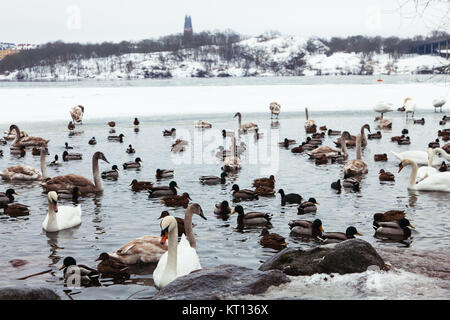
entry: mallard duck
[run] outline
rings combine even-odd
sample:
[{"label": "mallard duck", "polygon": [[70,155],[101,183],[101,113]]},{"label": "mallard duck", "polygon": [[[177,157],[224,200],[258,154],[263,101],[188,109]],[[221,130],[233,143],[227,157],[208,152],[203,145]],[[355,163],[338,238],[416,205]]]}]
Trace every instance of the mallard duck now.
[{"label": "mallard duck", "polygon": [[134,169],[141,168],[141,162],[143,162],[140,157],[137,157],[133,163],[133,161],[129,162],[123,163],[123,168],[126,169]]},{"label": "mallard duck", "polygon": [[226,180],[225,179],[227,176],[227,174],[224,170],[219,177],[215,176],[201,176],[199,179],[202,184],[211,185],[220,184],[218,183],[225,184]]},{"label": "mallard duck", "polygon": [[373,225],[374,229],[376,229],[380,227],[379,222],[391,222],[399,220],[403,218],[405,218],[406,213],[402,210],[390,210],[383,213],[375,213],[373,217]]},{"label": "mallard duck", "polygon": [[410,223],[408,219],[404,218],[395,221],[389,222],[378,222],[379,227],[377,228],[375,233],[375,237],[380,238],[395,240],[404,240],[408,239],[411,235],[411,230],[407,227],[414,228]]},{"label": "mallard duck", "polygon": [[62,164],[59,161],[59,156],[57,155],[54,156],[54,161],[51,162],[47,165],[50,166],[58,166]]},{"label": "mallard duck", "polygon": [[274,175],[270,175],[270,177],[268,178],[263,178],[255,179],[253,183],[253,187],[267,186],[268,187],[274,188],[275,186],[275,179]]},{"label": "mallard duck", "polygon": [[176,130],[177,129],[173,128],[170,130],[164,130],[163,132],[163,136],[171,136],[176,134]]},{"label": "mallard duck", "polygon": [[368,139],[381,139],[382,137],[382,135],[380,131],[377,131],[377,133],[369,134],[368,135]]},{"label": "mallard duck", "polygon": [[259,196],[271,196],[275,195],[275,191],[272,187],[268,186],[259,186],[255,188],[255,194]]},{"label": "mallard duck", "polygon": [[397,141],[398,145],[409,145],[411,143],[410,138],[409,136],[406,137],[401,139]]},{"label": "mallard duck", "polygon": [[322,226],[322,221],[319,219],[315,219],[314,221],[302,220],[294,220],[289,222],[289,227],[291,231],[290,234],[291,236],[310,237],[317,238],[321,238],[322,236],[322,232],[324,232],[324,230]]},{"label": "mallard duck", "polygon": [[13,217],[20,216],[28,215],[30,211],[29,208],[29,206],[18,203],[12,203],[4,207],[4,213],[8,215]]},{"label": "mallard duck", "polygon": [[82,160],[82,154],[80,153],[69,153],[66,151],[64,151],[62,157],[65,162],[73,160]]},{"label": "mallard duck", "polygon": [[439,125],[446,125],[447,121],[445,120],[440,120],[439,123]]},{"label": "mallard duck", "polygon": [[138,118],[135,118],[133,122],[134,127],[135,126],[139,126],[140,122],[139,122]]},{"label": "mallard duck", "polygon": [[130,154],[134,154],[136,152],[134,148],[133,148],[131,144],[130,144],[128,148],[126,149],[126,153]]},{"label": "mallard duck", "polygon": [[118,277],[129,277],[128,269],[128,265],[121,262],[118,258],[110,256],[108,253],[104,252],[94,261],[100,261],[97,267],[98,272],[104,276],[113,278]]},{"label": "mallard duck", "polygon": [[224,200],[226,201],[219,202],[215,204],[214,213],[218,215],[226,215],[231,213],[231,209],[229,205],[228,201]]},{"label": "mallard duck", "polygon": [[161,169],[157,169],[155,175],[157,179],[169,178],[173,178],[174,176],[174,170]]},{"label": "mallard duck", "polygon": [[269,108],[271,112],[271,119],[273,119],[274,114],[278,120],[279,115],[281,111],[281,105],[276,102],[271,102],[269,106]]},{"label": "mallard duck", "polygon": [[179,139],[177,139],[173,145],[172,143],[171,150],[173,152],[181,152],[185,151],[185,146],[188,145],[188,141]]},{"label": "mallard duck", "polygon": [[424,125],[425,123],[425,119],[423,118],[421,119],[414,120],[414,124],[420,124]]},{"label": "mallard duck", "polygon": [[269,224],[271,219],[271,217],[268,213],[258,212],[254,212],[244,213],[244,210],[242,206],[238,205],[234,209],[231,213],[232,214],[238,213],[237,221],[238,227],[239,228],[241,228],[247,226],[264,226]]},{"label": "mallard duck", "polygon": [[283,249],[287,247],[287,243],[285,242],[285,238],[280,235],[276,233],[269,233],[268,229],[264,228],[261,233],[260,236],[261,237],[259,242],[262,246],[267,248],[271,248],[278,251]]},{"label": "mallard duck", "polygon": [[153,187],[153,183],[151,182],[143,181],[139,181],[135,179],[130,184],[132,191],[136,192],[144,190],[149,190]]},{"label": "mallard duck", "polygon": [[284,141],[278,143],[280,147],[283,147],[288,148],[290,145],[295,144],[296,144],[296,141],[293,139],[291,139],[285,138]]},{"label": "mallard duck", "polygon": [[97,143],[96,139],[94,138],[96,137],[92,137],[88,142],[89,145],[96,145]]},{"label": "mallard duck", "polygon": [[110,178],[114,178],[114,179],[118,178],[119,174],[119,170],[117,165],[113,165],[112,168],[112,170],[110,170],[102,172],[101,176],[103,179]]},{"label": "mallard duck", "polygon": [[99,280],[99,275],[98,271],[94,269],[81,264],[77,264],[76,260],[72,257],[67,257],[63,260],[63,264],[59,270],[64,270],[63,273],[64,278],[66,281],[70,281],[70,284],[73,285],[72,281],[79,281],[78,285],[89,286],[93,285],[98,286],[100,285]]},{"label": "mallard duck", "polygon": [[403,134],[400,136],[395,136],[391,137],[391,142],[398,142],[398,141],[403,139],[407,137]]},{"label": "mallard duck", "polygon": [[225,140],[226,137],[231,137],[235,135],[236,134],[232,131],[226,131],[224,128],[222,131],[222,136]]},{"label": "mallard duck", "polygon": [[450,135],[450,128],[448,129],[438,130],[438,136],[443,136],[441,137],[445,136]]},{"label": "mallard duck", "polygon": [[391,172],[387,172],[383,169],[380,169],[379,176],[379,180],[382,181],[395,181],[395,176]]},{"label": "mallard duck", "polygon": [[71,131],[75,130],[75,126],[73,122],[71,121],[70,121],[67,128],[68,128],[69,131]]},{"label": "mallard duck", "polygon": [[0,192],[0,207],[2,207],[6,206],[10,203],[13,203],[15,198],[14,197],[13,195],[17,195],[17,194],[14,189],[7,189],[6,192]]},{"label": "mallard duck", "polygon": [[243,189],[241,190],[237,184],[235,184],[232,186],[233,196],[233,200],[236,201],[247,200],[251,200],[258,199],[258,195],[253,191],[248,189]]},{"label": "mallard duck", "polygon": [[436,140],[429,143],[428,146],[430,148],[439,148],[440,146],[440,142],[438,138]]},{"label": "mallard duck", "polygon": [[152,187],[149,190],[149,198],[158,197],[162,197],[166,196],[177,195],[177,189],[179,188],[176,182],[175,181],[171,181],[168,186],[164,186]]},{"label": "mallard duck", "polygon": [[65,149],[73,149],[73,147],[68,145],[67,141],[66,143],[65,141]]},{"label": "mallard duck", "polygon": [[303,144],[293,148],[291,150],[292,153],[302,153],[304,150],[303,145],[306,143],[303,143]]},{"label": "mallard duck", "polygon": [[[39,156],[40,154],[40,148],[36,147],[33,147],[32,150],[32,152],[31,152],[33,156]],[[21,149],[25,149],[23,146]]]},{"label": "mallard duck", "polygon": [[356,228],[352,226],[351,226],[347,228],[345,233],[341,232],[327,232],[322,235],[322,237],[326,243],[336,243],[344,241],[350,239],[354,239],[356,234],[357,235],[362,236],[362,234],[358,232]]},{"label": "mallard duck", "polygon": [[341,135],[341,131],[329,129],[327,133],[329,136],[340,135]]},{"label": "mallard duck", "polygon": [[264,137],[264,133],[259,133],[259,128],[256,128],[254,131],[254,140],[258,140]]},{"label": "mallard duck", "polygon": [[117,142],[123,143],[123,137],[125,137],[125,135],[123,134],[121,134],[117,136],[108,136],[108,141]]},{"label": "mallard duck", "polygon": [[443,150],[450,154],[450,143],[448,143],[442,147]]},{"label": "mallard duck", "polygon": [[388,161],[388,158],[386,153],[382,154],[375,154],[374,157],[374,161]]},{"label": "mallard duck", "polygon": [[58,199],[70,199],[73,201],[71,202],[77,203],[78,201],[78,199],[81,195],[81,193],[78,187],[75,187],[70,190],[59,190],[57,191]]},{"label": "mallard duck", "polygon": [[347,176],[349,175],[344,175],[344,179],[343,184],[344,188],[350,188],[354,190],[352,191],[359,191],[360,189],[360,185],[359,181],[352,177]]},{"label": "mallard duck", "polygon": [[18,148],[12,148],[10,149],[10,153],[14,155],[19,155],[21,157],[25,157],[26,153],[26,150],[25,146],[22,146]]},{"label": "mallard duck", "polygon": [[172,207],[181,206],[185,208],[188,208],[189,200],[193,201],[192,200],[187,192],[185,192],[181,195],[174,195],[162,198],[161,201],[164,205]]},{"label": "mallard duck", "polygon": [[444,160],[439,168],[440,173],[441,172],[445,172],[448,171],[448,166],[445,162]]},{"label": "mallard duck", "polygon": [[317,211],[317,206],[315,205],[319,205],[315,198],[311,197],[308,201],[302,202],[298,207],[298,214],[303,214],[315,212]]},{"label": "mallard duck", "polygon": [[117,124],[113,121],[109,121],[108,124],[109,127],[114,128],[116,125]]},{"label": "mallard duck", "polygon": [[294,203],[301,204],[302,200],[302,197],[298,194],[294,193],[290,193],[286,195],[283,189],[279,189],[278,192],[281,196],[281,205],[283,206],[287,203]]},{"label": "mallard duck", "polygon": [[315,158],[315,164],[317,165],[328,164],[328,159],[326,155],[323,154],[319,156],[320,157]]},{"label": "mallard duck", "polygon": [[339,178],[336,182],[332,182],[331,184],[331,188],[337,190],[337,191],[341,191],[342,188],[341,181]]}]

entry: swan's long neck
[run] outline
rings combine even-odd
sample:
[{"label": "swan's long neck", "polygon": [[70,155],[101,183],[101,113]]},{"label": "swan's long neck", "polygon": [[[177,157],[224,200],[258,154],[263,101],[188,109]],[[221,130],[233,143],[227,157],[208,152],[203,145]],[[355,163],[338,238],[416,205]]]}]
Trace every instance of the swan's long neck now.
[{"label": "swan's long neck", "polygon": [[450,161],[450,154],[449,154],[444,150],[441,148],[435,148],[437,149],[433,149],[439,151],[442,157],[443,156],[446,160]]},{"label": "swan's long neck", "polygon": [[308,108],[305,108],[305,113],[307,122],[309,119],[309,117]]},{"label": "swan's long neck", "polygon": [[362,159],[361,148],[361,137],[359,134],[356,139],[357,148],[356,153],[356,158],[357,160],[361,160]]},{"label": "swan's long neck", "polygon": [[242,123],[242,119],[241,114],[238,114],[238,122],[239,128],[242,128],[241,121]]},{"label": "swan's long neck", "polygon": [[232,156],[234,159],[236,156],[236,139],[233,135],[231,148]]},{"label": "swan's long neck", "polygon": [[193,213],[190,207],[188,207],[185,214],[184,224],[186,236],[189,243],[192,248],[196,249],[196,242],[192,227],[192,221]]},{"label": "swan's long neck", "polygon": [[45,180],[48,178],[48,175],[46,161],[46,150],[43,148],[42,147],[40,154],[40,164],[42,176],[42,179]]},{"label": "swan's long neck", "polygon": [[345,157],[349,156],[348,155],[346,144],[346,140],[344,136],[341,136],[341,145],[342,155]]},{"label": "swan's long neck", "polygon": [[47,225],[56,225],[57,223],[57,215],[54,210],[53,208],[53,204],[49,201],[48,202],[48,221]]},{"label": "swan's long neck", "polygon": [[13,127],[16,133],[16,135],[15,139],[12,144],[12,146],[16,145],[19,141],[21,138],[20,131],[18,127],[16,126]]},{"label": "swan's long neck", "polygon": [[411,188],[415,188],[416,184],[416,180],[418,171],[418,167],[417,163],[416,163],[412,161],[407,162],[412,165],[412,169],[409,181],[409,187]]},{"label": "swan's long neck", "polygon": [[101,191],[103,190],[102,183],[100,178],[99,169],[98,159],[98,155],[94,154],[92,161],[93,176],[95,187],[96,187],[96,191]]},{"label": "swan's long neck", "polygon": [[176,222],[174,227],[170,232],[169,230],[168,241],[168,254],[166,268],[165,272],[173,272],[177,275],[177,256],[178,234],[178,229],[177,224]]},{"label": "swan's long neck", "polygon": [[361,127],[361,142],[364,143],[365,146],[367,144],[366,137],[364,131],[365,127],[363,127],[365,126]]},{"label": "swan's long neck", "polygon": [[429,148],[428,153],[428,167],[432,167],[433,165],[433,164],[432,161],[433,163],[434,152],[432,148]]}]

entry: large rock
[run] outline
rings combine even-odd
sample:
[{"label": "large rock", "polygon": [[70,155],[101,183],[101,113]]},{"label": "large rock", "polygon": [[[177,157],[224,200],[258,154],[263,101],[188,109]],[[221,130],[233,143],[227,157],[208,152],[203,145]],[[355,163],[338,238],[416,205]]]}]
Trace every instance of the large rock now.
[{"label": "large rock", "polygon": [[275,270],[264,272],[248,268],[231,265],[221,265],[213,267],[206,268],[192,272],[175,280],[162,289],[162,290],[151,299],[164,300],[170,299],[175,300],[183,300],[187,299],[196,300],[211,300],[226,299],[238,295],[251,295],[264,293],[270,286],[276,286],[290,281],[288,277],[279,271]]},{"label": "large rock", "polygon": [[7,287],[5,288],[0,288],[0,300],[60,300],[60,297],[53,291],[47,288],[40,287],[38,288],[31,288],[23,287],[19,288],[15,287]]},{"label": "large rock", "polygon": [[305,250],[289,248],[284,249],[265,262],[260,266],[259,270],[263,271],[272,270],[281,270],[286,274],[291,276],[308,275],[319,273],[336,273],[343,274],[365,272],[369,266],[376,266],[381,269],[385,266],[383,259],[378,254],[374,248],[367,242],[360,239],[350,239],[334,245],[329,245],[317,247],[309,250]]}]

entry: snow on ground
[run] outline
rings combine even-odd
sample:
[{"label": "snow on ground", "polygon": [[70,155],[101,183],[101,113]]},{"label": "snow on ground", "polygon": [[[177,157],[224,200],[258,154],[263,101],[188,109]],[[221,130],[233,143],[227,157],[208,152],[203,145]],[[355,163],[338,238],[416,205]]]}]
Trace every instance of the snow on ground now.
[{"label": "snow on ground", "polygon": [[320,40],[289,36],[279,36],[274,38],[253,37],[234,44],[232,57],[227,61],[221,53],[222,49],[217,46],[206,46],[194,49],[185,49],[174,52],[160,52],[143,54],[128,54],[103,58],[87,59],[56,64],[55,66],[39,66],[13,71],[7,75],[0,75],[0,80],[15,80],[19,78],[26,80],[69,80],[92,79],[110,80],[119,79],[168,78],[238,76],[268,76],[315,75],[379,74],[409,74],[427,72],[431,72],[435,69],[450,64],[447,59],[437,56],[404,55],[396,58],[387,54],[370,54],[338,52],[333,54],[329,54],[329,49]]},{"label": "snow on ground", "polygon": [[[36,121],[65,120],[69,119],[69,109],[74,106],[80,104],[86,107],[85,119],[93,118],[142,116],[182,114],[240,112],[244,113],[255,112],[269,112],[269,102],[276,101],[282,105],[282,112],[303,112],[305,106],[309,107],[310,112],[321,111],[330,111],[373,110],[373,106],[379,101],[392,102],[396,110],[407,96],[413,98],[420,109],[434,110],[431,103],[434,98],[442,96],[449,98],[449,87],[444,83],[422,83],[382,84],[363,84],[281,85],[197,86],[133,87],[48,87],[30,88],[4,87],[0,88],[1,103],[8,111],[1,114],[0,123],[10,123],[14,121]],[[420,110],[415,116],[420,117]]]}]

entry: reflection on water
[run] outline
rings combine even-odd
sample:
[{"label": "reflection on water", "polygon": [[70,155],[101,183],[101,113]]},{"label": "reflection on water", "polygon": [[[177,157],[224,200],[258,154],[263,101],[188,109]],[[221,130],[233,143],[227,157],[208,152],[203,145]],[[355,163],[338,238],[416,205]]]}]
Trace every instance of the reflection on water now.
[{"label": "reflection on water", "polygon": [[[196,132],[193,127],[194,116],[178,116],[175,121],[167,117],[140,118],[140,131],[135,134],[132,122],[136,114],[125,118],[108,119],[116,121],[117,132],[123,132],[126,137],[124,143],[107,142],[108,130],[107,121],[90,121],[87,116],[82,127],[83,135],[67,137],[67,122],[35,123],[20,124],[29,134],[50,139],[48,162],[52,161],[55,154],[61,155],[66,141],[84,155],[82,161],[73,161],[48,169],[50,176],[72,173],[80,174],[92,180],[91,156],[96,151],[103,151],[111,164],[100,162],[100,171],[109,170],[114,163],[120,167],[122,163],[141,157],[144,161],[141,170],[120,170],[118,180],[103,180],[104,193],[78,199],[82,209],[82,224],[76,228],[57,233],[44,233],[40,227],[47,213],[47,199],[38,182],[18,183],[1,182],[1,192],[12,186],[18,193],[15,201],[31,206],[29,216],[13,218],[0,214],[0,242],[2,246],[2,260],[0,264],[0,286],[28,284],[52,287],[65,299],[142,299],[153,295],[158,291],[153,286],[152,274],[154,266],[138,266],[132,270],[130,279],[101,279],[102,286],[78,289],[65,293],[64,280],[59,267],[64,257],[72,256],[81,264],[96,268],[95,260],[101,252],[112,252],[130,240],[145,235],[160,235],[158,216],[166,209],[158,199],[148,199],[148,192],[132,192],[129,185],[132,180],[151,181],[158,185],[167,185],[171,179],[155,180],[155,169],[173,169],[181,193],[188,192],[193,200],[201,205],[208,220],[194,219],[198,253],[203,267],[227,263],[256,268],[276,252],[259,244],[260,228],[237,230],[237,215],[224,217],[216,216],[213,212],[215,203],[227,200],[232,205],[231,186],[236,182],[242,189],[251,187],[253,180],[267,174],[260,169],[270,167],[276,178],[276,188],[301,194],[304,199],[315,197],[320,204],[317,212],[299,216],[295,205],[281,206],[279,194],[274,197],[260,197],[259,201],[240,201],[246,212],[259,211],[272,214],[272,231],[284,236],[291,247],[310,248],[318,245],[316,241],[303,241],[289,236],[288,222],[293,219],[322,220],[325,231],[343,231],[352,224],[363,234],[363,239],[378,247],[395,246],[408,250],[408,246],[415,248],[432,250],[450,245],[448,205],[448,194],[432,192],[408,192],[407,185],[410,171],[404,170],[397,175],[398,161],[389,151],[422,150],[435,138],[441,114],[416,112],[416,117],[426,117],[425,125],[406,124],[403,114],[394,112],[388,115],[393,122],[393,131],[384,133],[381,140],[368,140],[368,145],[363,151],[363,158],[369,167],[369,173],[361,179],[361,189],[358,193],[346,188],[340,194],[330,188],[330,183],[342,178],[343,163],[317,166],[304,154],[293,154],[287,149],[278,147],[277,143],[284,137],[294,138],[299,143],[305,140],[303,113],[281,113],[279,121],[270,121],[270,112],[259,114],[243,114],[244,119],[258,124],[263,137],[255,142],[253,133],[240,136],[247,148],[242,157],[242,170],[229,176],[225,185],[201,185],[197,179],[203,175],[220,175],[220,162],[212,151],[220,145],[230,148],[230,137],[224,141],[221,135],[222,129],[235,130],[238,124],[231,113],[200,118],[213,124],[213,129]],[[392,209],[406,210],[408,218],[417,229],[410,243],[384,242],[373,237],[372,214]],[[324,112],[311,114],[319,126],[324,125],[334,130],[347,130],[353,134],[358,133],[362,124],[373,120],[373,112],[340,113]],[[195,160],[197,145],[190,142],[185,154],[173,155],[169,149],[176,138],[162,136],[162,130],[177,127],[177,137],[184,131],[194,138],[198,132],[204,140],[203,147],[210,146],[213,160],[207,163]],[[39,159],[28,154],[19,160],[9,154],[9,146],[3,146],[4,157],[0,159],[0,169],[19,163],[39,168]],[[390,136],[399,135],[403,128],[408,128],[412,143],[404,147],[390,141]],[[378,174],[382,168],[395,174],[395,183],[379,183]],[[387,153],[389,162],[374,162],[373,154]],[[29,262],[15,269],[7,261],[20,258]],[[21,281],[15,279],[48,269],[53,271]],[[183,218],[184,208],[168,208],[171,214]],[[325,135],[323,145],[334,146],[335,137]],[[136,150],[136,154],[127,154],[126,149],[130,143]],[[98,145],[88,145],[88,140],[95,135]],[[355,149],[349,149],[349,159],[355,159]],[[273,137],[278,137],[274,147],[270,144]],[[276,166],[271,166],[269,158],[276,160]],[[63,205],[73,205],[70,200],[64,200]]]}]

